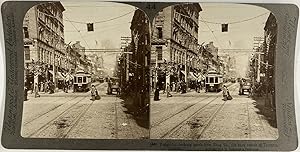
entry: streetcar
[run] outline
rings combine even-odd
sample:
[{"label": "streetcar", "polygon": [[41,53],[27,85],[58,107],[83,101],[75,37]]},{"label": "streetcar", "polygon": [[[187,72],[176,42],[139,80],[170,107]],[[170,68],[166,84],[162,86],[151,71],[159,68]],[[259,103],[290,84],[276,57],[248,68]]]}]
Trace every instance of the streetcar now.
[{"label": "streetcar", "polygon": [[209,92],[215,91],[213,92],[218,92],[222,90],[223,82],[223,76],[215,71],[209,71],[206,76],[205,81],[205,83],[206,91],[211,91]]},{"label": "streetcar", "polygon": [[89,90],[91,86],[92,81],[91,78],[91,74],[87,73],[82,70],[78,70],[74,76],[73,83],[74,88],[74,92],[85,92],[89,91]]}]

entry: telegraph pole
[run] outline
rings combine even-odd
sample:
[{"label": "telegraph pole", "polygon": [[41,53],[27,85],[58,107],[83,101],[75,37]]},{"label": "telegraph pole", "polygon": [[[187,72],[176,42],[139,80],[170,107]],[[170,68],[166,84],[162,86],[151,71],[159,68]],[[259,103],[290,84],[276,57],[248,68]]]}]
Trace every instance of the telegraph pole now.
[{"label": "telegraph pole", "polygon": [[254,48],[252,49],[256,50],[256,52],[258,56],[258,62],[257,66],[258,64],[257,71],[257,82],[258,82],[262,81],[260,79],[260,74],[261,62],[260,64],[261,60],[261,56],[262,52],[260,51],[262,48],[262,46],[264,39],[263,37],[254,37]]},{"label": "telegraph pole", "polygon": [[[125,51],[128,52],[126,50],[129,45],[131,41],[131,37],[123,37],[122,35],[121,40],[121,45],[123,49],[124,53]],[[126,81],[129,81],[129,55],[127,52],[126,57],[126,65],[125,69]]]},{"label": "telegraph pole", "polygon": [[187,59],[187,51],[186,49],[185,56],[185,83],[187,84],[188,79],[187,78],[187,65],[188,67],[187,62],[188,64]]}]

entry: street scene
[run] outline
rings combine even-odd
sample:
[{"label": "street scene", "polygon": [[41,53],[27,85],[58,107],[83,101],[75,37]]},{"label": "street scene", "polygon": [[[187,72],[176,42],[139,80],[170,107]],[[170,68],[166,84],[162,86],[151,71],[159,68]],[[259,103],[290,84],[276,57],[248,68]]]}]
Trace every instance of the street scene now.
[{"label": "street scene", "polygon": [[151,72],[150,131],[150,139],[211,140],[277,140],[278,134],[276,116],[274,66],[274,62],[276,47],[277,24],[274,15],[268,10],[256,6],[241,4],[197,3],[190,3],[167,7],[158,13],[153,22],[151,36]]},{"label": "street scene", "polygon": [[150,96],[149,92],[150,80],[149,66],[150,62],[150,41],[149,22],[147,16],[140,10],[132,6],[124,4],[104,2],[83,3],[65,2],[49,2],[34,6],[28,10],[23,22],[24,54],[24,98],[21,135],[25,138],[63,138],[96,139],[149,139],[149,110]]}]

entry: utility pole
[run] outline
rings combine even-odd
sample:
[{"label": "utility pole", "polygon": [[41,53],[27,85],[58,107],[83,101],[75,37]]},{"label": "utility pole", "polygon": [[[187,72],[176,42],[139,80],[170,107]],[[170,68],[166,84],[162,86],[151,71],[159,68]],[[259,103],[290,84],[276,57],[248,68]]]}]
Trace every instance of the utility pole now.
[{"label": "utility pole", "polygon": [[[128,52],[127,49],[129,48],[127,48],[129,45],[131,41],[131,37],[123,37],[122,35],[121,40],[121,48],[123,48],[123,52]],[[126,55],[126,65],[125,70],[126,68],[125,72],[126,74],[125,73],[126,77],[126,81],[129,81],[129,57],[130,57],[128,53]]]},{"label": "utility pole", "polygon": [[252,49],[256,50],[257,56],[258,54],[258,59],[257,64],[258,62],[257,67],[258,65],[257,70],[257,82],[258,82],[262,81],[260,79],[260,74],[261,62],[260,64],[261,60],[261,56],[262,52],[260,51],[262,48],[262,46],[264,39],[263,37],[254,37],[254,48]]},{"label": "utility pole", "polygon": [[56,82],[56,73],[55,60],[56,62],[55,57],[55,51],[54,49],[53,56],[53,78],[54,88],[54,92],[55,90],[57,85]]},{"label": "utility pole", "polygon": [[157,87],[158,75],[158,51],[155,51],[155,71],[154,69],[155,73],[155,77],[154,86],[154,91]]},{"label": "utility pole", "polygon": [[185,55],[185,83],[188,84],[187,81],[188,81],[187,76],[188,72],[187,74],[187,66],[188,68],[187,62],[188,64],[187,59],[187,49],[184,55]]}]

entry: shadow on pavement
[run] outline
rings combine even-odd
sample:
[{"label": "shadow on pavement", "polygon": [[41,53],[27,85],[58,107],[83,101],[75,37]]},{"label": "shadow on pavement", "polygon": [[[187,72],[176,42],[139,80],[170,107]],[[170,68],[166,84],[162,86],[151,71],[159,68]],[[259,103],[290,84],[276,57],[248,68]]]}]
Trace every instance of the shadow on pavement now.
[{"label": "shadow on pavement", "polygon": [[256,101],[251,104],[255,105],[253,106],[259,110],[260,111],[256,111],[257,114],[265,116],[262,119],[268,120],[267,121],[272,127],[277,128],[277,127],[276,110],[274,110],[271,108],[266,107],[265,104],[265,98],[261,97],[255,97],[257,98],[252,98]]},{"label": "shadow on pavement", "polygon": [[126,108],[126,112],[125,110],[124,113],[129,114],[132,116],[132,117],[136,122],[139,126],[144,128],[149,129],[149,105],[148,105],[144,107],[140,107],[136,106],[135,102],[134,101],[133,97],[129,96],[130,97],[122,97],[123,101],[121,103],[124,108]]}]

